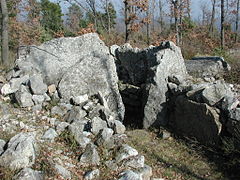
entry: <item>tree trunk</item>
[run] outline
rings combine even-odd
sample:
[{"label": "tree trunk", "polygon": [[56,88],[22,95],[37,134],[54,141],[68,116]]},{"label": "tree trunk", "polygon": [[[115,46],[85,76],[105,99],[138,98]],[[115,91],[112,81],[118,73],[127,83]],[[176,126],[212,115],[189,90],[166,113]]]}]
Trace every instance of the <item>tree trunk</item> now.
[{"label": "tree trunk", "polygon": [[124,3],[125,6],[124,7],[125,21],[125,42],[128,42],[129,40],[129,33],[130,35],[129,26],[130,25],[129,18],[129,11],[128,13],[129,6],[127,0],[125,0]]},{"label": "tree trunk", "polygon": [[1,50],[2,48],[1,55],[1,62],[3,65],[7,65],[8,64],[9,56],[9,47],[8,30],[8,11],[7,7],[6,0],[1,0],[1,5],[2,21],[2,43]]},{"label": "tree trunk", "polygon": [[224,13],[225,9],[224,4],[224,0],[221,0],[221,48],[224,49],[225,41],[225,11]]},{"label": "tree trunk", "polygon": [[209,30],[209,34],[212,33],[213,33],[214,29],[215,14],[216,1],[217,0],[213,0],[212,5],[212,9],[211,20]]},{"label": "tree trunk", "polygon": [[110,1],[106,0],[105,4],[106,2],[106,9],[108,20],[108,33],[110,36],[111,28],[111,19],[109,9],[109,2]]},{"label": "tree trunk", "polygon": [[239,12],[240,4],[240,0],[237,0],[237,7],[236,18],[236,22],[234,23],[236,23],[235,27],[236,25],[235,29],[236,33],[235,38],[235,43],[237,43],[238,39],[238,30],[239,26],[238,28],[239,24]]},{"label": "tree trunk", "polygon": [[190,9],[191,4],[190,0],[187,0],[187,14],[190,21],[191,19],[191,7]]},{"label": "tree trunk", "polygon": [[159,0],[159,13],[160,27],[160,32],[164,31],[163,30],[163,9],[162,0]]},{"label": "tree trunk", "polygon": [[148,8],[146,13],[147,13],[148,22],[147,23],[147,44],[150,45],[150,4],[148,1]]},{"label": "tree trunk", "polygon": [[172,1],[173,3],[174,8],[174,12],[175,26],[176,40],[176,44],[179,45],[180,44],[179,29],[179,12],[178,5],[178,1],[176,0],[177,1]]}]

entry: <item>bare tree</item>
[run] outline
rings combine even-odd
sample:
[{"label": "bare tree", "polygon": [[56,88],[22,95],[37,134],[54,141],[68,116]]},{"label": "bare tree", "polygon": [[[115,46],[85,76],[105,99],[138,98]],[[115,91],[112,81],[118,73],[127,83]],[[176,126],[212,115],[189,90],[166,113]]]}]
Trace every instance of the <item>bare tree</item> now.
[{"label": "bare tree", "polygon": [[160,31],[164,30],[163,29],[163,18],[164,14],[163,9],[163,5],[162,0],[159,0],[159,19],[160,27]]},{"label": "bare tree", "polygon": [[2,41],[1,50],[2,48],[1,55],[1,62],[3,65],[7,65],[8,64],[9,56],[9,47],[8,30],[8,11],[7,7],[6,0],[1,0],[1,6],[2,22]]},{"label": "bare tree", "polygon": [[224,49],[225,41],[225,6],[224,5],[225,1],[223,0],[221,0],[221,48]]},{"label": "bare tree", "polygon": [[180,15],[179,8],[179,0],[171,0],[172,8],[173,8],[174,22],[175,26],[176,40],[176,44],[179,45],[180,43],[179,27],[179,13]]},{"label": "bare tree", "polygon": [[237,3],[236,16],[235,29],[236,33],[235,38],[235,42],[239,41],[238,40],[238,30],[239,26],[238,28],[239,24],[239,14],[240,4],[240,0],[237,0]]},{"label": "bare tree", "polygon": [[215,16],[216,6],[216,0],[211,0],[212,2],[212,6],[211,19],[209,29],[209,33],[213,33],[214,27]]},{"label": "bare tree", "polygon": [[86,0],[86,4],[87,3],[89,7],[92,12],[92,13],[94,20],[94,26],[97,31],[98,18],[97,20],[97,16],[96,3],[96,1],[94,0]]}]

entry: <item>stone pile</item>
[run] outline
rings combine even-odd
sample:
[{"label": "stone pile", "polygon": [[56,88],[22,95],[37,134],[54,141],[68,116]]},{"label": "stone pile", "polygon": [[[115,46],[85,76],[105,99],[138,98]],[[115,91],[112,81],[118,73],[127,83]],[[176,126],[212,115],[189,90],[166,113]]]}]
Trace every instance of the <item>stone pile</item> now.
[{"label": "stone pile", "polygon": [[[118,88],[118,78],[114,58],[110,55],[109,50],[99,38],[96,34],[88,34],[80,37],[55,39],[39,46],[31,46],[20,50],[18,58],[16,62],[16,67],[6,75],[7,82],[4,82],[0,92],[4,97],[9,96],[12,102],[16,103],[22,108],[32,109],[36,114],[40,120],[49,122],[50,126],[39,127],[34,127],[31,133],[20,133],[10,139],[7,143],[1,139],[0,153],[0,166],[20,171],[15,177],[18,179],[42,179],[45,177],[44,173],[33,169],[39,163],[35,161],[38,151],[38,146],[42,146],[42,143],[54,143],[65,135],[72,136],[81,153],[78,157],[80,165],[88,169],[83,177],[86,179],[98,179],[101,174],[101,168],[105,167],[114,172],[120,179],[124,179],[128,171],[137,174],[139,180],[149,180],[152,175],[152,168],[146,165],[144,156],[140,155],[137,150],[126,144],[126,128],[123,124],[124,112],[124,106]],[[59,175],[65,179],[71,179],[72,175],[70,171],[60,163],[53,163],[52,167]],[[48,117],[44,117],[41,113],[46,113]]]}]

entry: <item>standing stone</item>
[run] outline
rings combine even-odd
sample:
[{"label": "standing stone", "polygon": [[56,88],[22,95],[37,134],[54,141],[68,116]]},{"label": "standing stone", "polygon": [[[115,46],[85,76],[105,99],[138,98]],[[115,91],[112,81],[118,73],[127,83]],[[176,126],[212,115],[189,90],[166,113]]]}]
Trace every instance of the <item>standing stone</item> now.
[{"label": "standing stone", "polygon": [[108,106],[111,111],[113,116],[118,120],[123,121],[124,112],[124,108],[121,97],[118,91],[118,79],[115,66],[113,57],[108,55],[101,54],[97,54],[94,56],[88,56],[84,57],[69,71],[64,74],[59,84],[59,91],[63,99],[68,101],[72,97],[76,97],[80,95],[87,94],[90,96],[98,94],[100,91],[105,98],[107,102]]},{"label": "standing stone", "polygon": [[148,128],[151,126],[166,125],[167,121],[167,113],[168,85],[167,87],[168,81],[168,77],[173,75],[183,77],[180,79],[184,79],[186,77],[187,73],[183,58],[181,52],[180,48],[171,42],[164,42],[161,46],[150,49],[148,53],[148,61],[149,71],[146,86],[144,98],[144,105],[145,103],[144,112],[143,127]]}]

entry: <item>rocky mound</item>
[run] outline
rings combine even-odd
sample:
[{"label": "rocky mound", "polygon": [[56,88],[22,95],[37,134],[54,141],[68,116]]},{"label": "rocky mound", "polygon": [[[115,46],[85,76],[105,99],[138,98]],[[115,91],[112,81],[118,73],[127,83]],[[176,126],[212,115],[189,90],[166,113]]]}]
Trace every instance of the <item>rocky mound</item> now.
[{"label": "rocky mound", "polygon": [[[133,48],[129,45],[106,47],[96,34],[87,34],[76,38],[63,38],[55,39],[38,46],[31,46],[21,49],[14,69],[6,74],[6,80],[1,78],[1,117],[0,122],[2,134],[12,134],[11,138],[6,141],[0,139],[0,166],[19,171],[14,178],[19,179],[30,177],[30,179],[56,178],[60,176],[66,179],[74,178],[81,179],[100,179],[104,177],[103,172],[107,170],[111,174],[111,178],[142,180],[149,180],[152,175],[152,169],[145,162],[145,157],[139,154],[137,150],[126,144],[125,124],[132,123],[136,126],[145,128],[154,127],[160,127],[170,128],[173,132],[192,137],[205,144],[217,145],[222,137],[227,135],[233,137],[240,124],[240,109],[239,94],[233,85],[227,84],[222,80],[206,82],[206,77],[198,78],[189,76],[179,47],[170,41],[164,42],[159,46],[143,49]],[[3,102],[10,101],[22,109],[10,107],[13,111],[8,110],[9,106]],[[43,169],[42,164],[48,164],[49,169]]]}]

